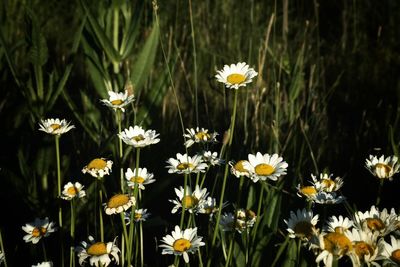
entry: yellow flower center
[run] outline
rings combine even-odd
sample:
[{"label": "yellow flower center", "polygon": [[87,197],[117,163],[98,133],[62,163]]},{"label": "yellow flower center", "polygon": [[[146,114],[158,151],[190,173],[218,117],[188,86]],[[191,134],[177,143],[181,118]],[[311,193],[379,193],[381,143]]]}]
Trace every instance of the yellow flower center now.
[{"label": "yellow flower center", "polygon": [[354,250],[355,252],[362,261],[366,255],[372,255],[374,252],[374,250],[372,246],[363,241],[357,241],[359,242],[355,242],[354,246]]},{"label": "yellow flower center", "polygon": [[117,194],[110,198],[107,204],[107,207],[110,208],[116,208],[128,204],[130,199],[128,195],[124,194]]},{"label": "yellow flower center", "polygon": [[400,264],[400,249],[398,249],[394,250],[391,254],[390,259],[394,261],[395,263]]},{"label": "yellow flower center", "polygon": [[32,235],[33,237],[37,237],[45,235],[47,233],[47,229],[43,227],[35,227],[32,231]]},{"label": "yellow flower center", "polygon": [[335,186],[335,182],[333,180],[329,179],[321,179],[321,184],[322,184],[324,188],[330,188]]},{"label": "yellow flower center", "polygon": [[316,194],[317,192],[316,188],[313,186],[303,186],[305,187],[301,187],[300,190],[301,194],[308,196],[311,196]]},{"label": "yellow flower center", "polygon": [[74,186],[72,186],[67,189],[67,194],[73,196],[75,196],[78,192],[77,188]]},{"label": "yellow flower center", "polygon": [[142,218],[142,214],[140,213],[136,213],[135,211],[134,218],[136,220],[140,220]]},{"label": "yellow flower center", "polygon": [[246,160],[242,160],[238,161],[234,166],[234,169],[239,172],[242,172],[247,173],[248,171],[244,168],[243,164],[245,161]]},{"label": "yellow flower center", "polygon": [[244,75],[240,74],[231,74],[227,76],[227,81],[232,84],[239,84],[245,81],[246,79],[246,77]]},{"label": "yellow flower center", "polygon": [[386,176],[389,175],[389,174],[392,169],[389,165],[382,163],[377,163],[374,168],[376,173],[383,174]]},{"label": "yellow flower center", "polygon": [[350,240],[343,234],[334,232],[333,232],[326,234],[324,237],[324,244],[325,250],[329,251],[331,253],[338,253],[338,255],[343,255],[347,253],[348,251],[352,250],[352,244]]},{"label": "yellow flower center", "polygon": [[195,167],[192,165],[194,164],[188,163],[181,163],[177,165],[177,169],[179,170],[183,170]]},{"label": "yellow flower center", "polygon": [[131,139],[137,142],[143,141],[145,138],[142,134],[140,134],[136,136],[133,136]]},{"label": "yellow flower center", "polygon": [[111,104],[117,106],[121,105],[123,102],[121,99],[117,99],[112,101],[111,100]]},{"label": "yellow flower center", "polygon": [[51,124],[50,126],[52,129],[54,131],[61,128],[61,125],[59,124]]},{"label": "yellow flower center", "polygon": [[99,158],[95,158],[97,159],[93,159],[87,166],[87,169],[95,169],[100,170],[106,168],[107,164],[105,160]]},{"label": "yellow flower center", "polygon": [[189,195],[182,197],[182,206],[187,209],[190,208],[192,208],[197,205],[199,201],[198,200],[197,198]]},{"label": "yellow flower center", "polygon": [[91,255],[92,256],[98,256],[102,255],[107,254],[107,248],[105,243],[101,242],[99,242],[92,244],[87,250],[87,254]]},{"label": "yellow flower center", "polygon": [[379,231],[385,229],[385,224],[381,219],[377,218],[368,218],[365,220],[367,225],[370,230],[375,230]]},{"label": "yellow flower center", "polygon": [[295,235],[301,238],[305,238],[310,239],[312,236],[314,232],[314,226],[308,221],[301,221],[297,223],[296,224],[294,228]]},{"label": "yellow flower center", "polygon": [[255,167],[255,172],[257,175],[266,176],[270,175],[275,172],[275,169],[271,165],[263,163],[259,164]]},{"label": "yellow flower center", "polygon": [[210,139],[210,135],[208,133],[201,131],[197,133],[196,132],[195,136],[197,139],[204,140],[204,141]]},{"label": "yellow flower center", "polygon": [[340,226],[338,226],[334,228],[334,232],[342,234],[344,234],[344,233],[346,229],[347,228]]},{"label": "yellow flower center", "polygon": [[181,252],[188,251],[186,250],[190,249],[191,245],[190,241],[183,238],[179,238],[181,239],[177,239],[173,244],[173,247],[174,251]]},{"label": "yellow flower center", "polygon": [[135,177],[133,177],[129,180],[132,182],[139,183],[137,184],[142,184],[145,180],[143,177],[139,176]]}]

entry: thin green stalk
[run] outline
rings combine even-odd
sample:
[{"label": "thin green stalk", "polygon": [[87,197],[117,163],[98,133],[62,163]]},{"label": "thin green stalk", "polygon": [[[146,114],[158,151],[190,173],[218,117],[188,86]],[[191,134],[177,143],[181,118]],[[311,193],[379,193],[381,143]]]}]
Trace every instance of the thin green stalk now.
[{"label": "thin green stalk", "polygon": [[[124,181],[124,173],[122,164],[123,158],[123,152],[122,139],[120,138],[118,138],[118,142],[119,150],[118,148],[119,153],[120,171],[120,182],[121,192],[123,193],[125,192]],[[121,127],[122,119],[122,115],[120,110],[118,109],[117,108],[116,114],[116,118],[118,126],[118,133],[121,133],[122,131],[122,125]]]},{"label": "thin green stalk", "polygon": [[[122,226],[123,228],[123,236],[126,242],[125,242],[127,250],[129,249],[130,243],[126,241],[128,241],[128,234],[126,225],[125,221],[125,217],[124,212],[121,212],[120,214]],[[123,264],[122,265],[123,267]]]},{"label": "thin green stalk", "polygon": [[183,228],[185,212],[186,208],[184,202],[185,196],[186,198],[186,192],[187,194],[186,190],[188,177],[187,178],[188,174],[186,172],[184,175],[184,184],[183,189],[184,187],[183,196],[183,197],[181,201],[182,207],[182,211],[180,221],[180,229],[182,229]]},{"label": "thin green stalk", "polygon": [[101,243],[102,242],[104,242],[104,228],[103,224],[102,207],[102,199],[103,197],[101,180],[98,177],[97,181],[98,185],[98,197],[99,201],[98,206],[99,218],[100,236]]},{"label": "thin green stalk", "polygon": [[200,188],[202,188],[204,184],[208,171],[209,167],[208,167],[206,171],[203,175],[202,179],[200,183]]},{"label": "thin green stalk", "polygon": [[[57,195],[58,193],[57,197],[58,199],[61,195],[61,179],[60,160],[60,154],[59,143],[60,135],[56,135],[55,138],[56,157],[57,171],[57,190],[58,188]],[[59,204],[58,216],[59,218],[59,225],[61,229],[63,225],[62,218],[62,207],[60,202]]]},{"label": "thin green stalk", "polygon": [[379,184],[377,197],[376,201],[376,205],[374,206],[379,206],[381,199],[381,195],[384,182],[384,179],[380,179],[380,183]]},{"label": "thin green stalk", "polygon": [[44,239],[42,237],[42,243],[41,241],[42,249],[43,253],[44,261],[47,261],[47,255],[45,245]]},{"label": "thin green stalk", "polygon": [[144,265],[144,254],[143,237],[143,232],[142,221],[139,221],[139,228],[140,234],[139,232],[140,240],[140,266],[143,267]]},{"label": "thin green stalk", "polygon": [[4,248],[3,240],[2,235],[1,228],[0,231],[0,247],[2,254],[3,252],[4,257],[3,262],[4,262],[4,266],[7,267],[8,267],[7,262],[6,258],[7,260],[6,254]]},{"label": "thin green stalk", "polygon": [[70,267],[74,267],[75,265],[75,261],[74,246],[73,246],[75,239],[75,202],[73,198],[70,202],[71,217],[70,230],[71,243],[70,252]]},{"label": "thin green stalk", "polygon": [[189,0],[189,11],[191,30],[191,34],[193,50],[193,56],[194,74],[194,78],[195,96],[194,94],[195,102],[195,107],[196,125],[200,124],[199,123],[198,106],[198,90],[197,71],[197,57],[195,40],[195,36],[193,19],[192,8],[192,2],[193,1]]},{"label": "thin green stalk", "polygon": [[251,244],[255,244],[254,243],[256,236],[260,220],[259,217],[260,219],[261,210],[264,196],[264,187],[261,187],[260,195],[257,209],[257,213],[258,219],[256,221],[253,232],[252,237]]},{"label": "thin green stalk", "polygon": [[230,241],[228,252],[228,256],[226,262],[225,267],[228,267],[230,264],[232,256],[233,246],[235,234],[235,229],[233,229],[234,232],[232,233],[232,237]]},{"label": "thin green stalk", "polygon": [[36,82],[37,91],[37,95],[40,100],[43,100],[44,98],[44,93],[43,78],[43,74],[42,67],[40,66],[35,65],[34,67],[34,71]]},{"label": "thin green stalk", "polygon": [[[119,12],[118,5],[116,5],[114,6],[113,15],[113,45],[116,51],[119,51],[118,36],[119,38]],[[113,62],[113,65],[114,73],[119,73],[119,62]]]}]

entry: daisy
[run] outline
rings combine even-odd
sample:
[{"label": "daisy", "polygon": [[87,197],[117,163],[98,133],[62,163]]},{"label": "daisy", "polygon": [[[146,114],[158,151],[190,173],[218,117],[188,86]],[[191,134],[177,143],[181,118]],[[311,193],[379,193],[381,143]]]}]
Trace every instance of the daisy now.
[{"label": "daisy", "polygon": [[239,178],[242,176],[250,177],[249,169],[248,171],[244,166],[249,164],[247,160],[239,160],[238,162],[232,161],[231,161],[228,163],[231,168],[230,169],[232,174],[238,178]]},{"label": "daisy", "polygon": [[400,266],[400,240],[391,235],[390,238],[390,244],[388,243],[383,239],[380,240],[379,245],[381,253],[381,254],[378,259],[382,259],[384,260],[390,264],[389,266]]},{"label": "daisy", "polygon": [[330,178],[334,175],[332,174],[328,175],[327,173],[321,173],[319,179],[311,173],[311,177],[313,181],[314,186],[318,189],[323,191],[328,192],[338,191],[343,185],[343,179],[339,177],[337,177],[333,180]]},{"label": "daisy", "polygon": [[292,211],[290,213],[290,218],[284,221],[288,227],[287,229],[290,238],[299,238],[304,241],[309,240],[317,233],[316,225],[318,221],[318,215],[313,216],[313,211],[308,211],[305,209],[297,210],[296,213]]},{"label": "daisy", "polygon": [[159,134],[157,134],[155,130],[148,130],[146,131],[140,126],[135,125],[134,127],[130,126],[128,129],[124,129],[123,131],[118,134],[119,137],[125,144],[130,145],[136,148],[140,148],[148,146],[157,143],[161,140],[158,138]]},{"label": "daisy", "polygon": [[334,232],[343,233],[350,230],[353,225],[353,221],[346,217],[343,217],[341,214],[339,217],[333,216],[331,216],[328,220],[326,227],[324,229],[325,232]]},{"label": "daisy", "polygon": [[201,204],[203,205],[199,205],[198,213],[204,214],[208,214],[211,216],[216,212],[218,211],[218,207],[216,199],[211,197],[207,197],[207,199]]},{"label": "daisy", "polygon": [[212,166],[218,166],[224,163],[224,160],[220,158],[218,158],[218,152],[204,151],[200,154],[202,157],[203,161]]},{"label": "daisy", "polygon": [[365,167],[375,176],[380,179],[387,179],[391,180],[393,179],[393,175],[399,172],[400,165],[398,162],[398,158],[395,156],[390,156],[386,158],[383,155],[379,158],[376,156],[369,155],[369,159],[366,159]]},{"label": "daisy", "polygon": [[195,253],[200,247],[206,245],[202,241],[202,237],[197,236],[197,227],[193,228],[189,228],[182,231],[179,226],[175,225],[175,231],[172,231],[172,235],[167,235],[160,241],[164,243],[159,246],[163,248],[162,255],[171,254],[179,256],[183,256],[185,262],[188,263],[189,261],[189,257],[188,253]]},{"label": "daisy", "polygon": [[51,261],[47,261],[45,262],[39,263],[36,265],[32,265],[32,267],[53,267],[53,263]]},{"label": "daisy", "polygon": [[363,212],[359,211],[354,214],[354,222],[357,228],[373,232],[377,231],[380,236],[385,236],[394,231],[397,230],[397,218],[396,214],[388,212],[386,208],[381,211],[374,206],[372,206],[369,211]]},{"label": "daisy", "polygon": [[229,213],[225,213],[221,215],[220,222],[220,226],[221,224],[222,231],[231,231],[235,230],[241,233],[246,230],[249,234],[250,228],[252,228],[253,227],[257,217],[255,213],[253,211],[249,210],[242,209],[238,209],[236,212],[236,220],[235,218],[235,214],[230,212]]},{"label": "daisy", "polygon": [[134,196],[130,196],[127,194],[116,194],[109,199],[105,206],[105,212],[108,216],[109,215],[120,213],[123,211],[125,211],[136,204],[136,201]]},{"label": "daisy", "polygon": [[319,191],[312,200],[310,197],[311,202],[312,201],[318,204],[338,204],[342,203],[345,199],[345,197],[341,195],[339,195],[335,192],[331,192]]},{"label": "daisy", "polygon": [[359,260],[360,264],[365,264],[368,266],[372,265],[375,266],[381,266],[375,262],[379,254],[380,254],[380,250],[378,244],[378,239],[379,235],[378,232],[363,231],[362,229],[353,228],[352,231],[347,231],[346,236],[351,240],[353,245],[353,249]]},{"label": "daisy", "polygon": [[59,136],[69,131],[75,127],[74,125],[70,125],[70,122],[68,122],[64,119],[61,120],[57,118],[56,119],[50,118],[52,119],[41,120],[41,123],[39,123],[39,130],[47,133],[53,135],[57,135]]},{"label": "daisy", "polygon": [[50,235],[50,233],[52,233],[56,231],[55,224],[54,222],[50,222],[47,216],[46,218],[42,220],[38,218],[35,219],[34,222],[28,223],[24,226],[22,226],[22,229],[28,234],[23,237],[23,239],[26,243],[31,242],[34,244],[38,243],[42,237],[46,237]]},{"label": "daisy", "polygon": [[224,83],[227,88],[233,89],[237,89],[240,87],[245,86],[249,83],[252,82],[252,78],[256,77],[258,74],[254,69],[249,67],[245,62],[240,62],[236,64],[224,65],[223,70],[218,70],[217,73],[216,78],[219,82]]},{"label": "daisy", "polygon": [[153,179],[154,175],[153,173],[149,173],[146,168],[138,168],[138,170],[136,173],[136,168],[133,172],[129,167],[125,173],[125,177],[127,181],[129,187],[134,188],[137,184],[139,189],[144,190],[145,188],[144,184],[145,185],[152,183],[153,183],[157,180]]},{"label": "daisy", "polygon": [[195,143],[203,143],[201,144],[210,143],[217,143],[216,136],[219,134],[215,132],[209,134],[208,129],[207,129],[196,127],[196,129],[191,128],[185,130],[189,133],[182,135],[185,137],[186,141],[185,140],[185,145],[187,148],[191,146]]},{"label": "daisy", "polygon": [[248,170],[250,174],[250,178],[255,182],[259,180],[264,181],[268,179],[275,181],[281,176],[286,174],[286,172],[288,165],[283,159],[283,158],[276,154],[271,155],[267,154],[262,155],[259,151],[256,155],[250,154],[248,156],[248,162],[243,162],[243,167]]},{"label": "daisy", "polygon": [[[147,213],[147,209],[138,209],[134,211],[134,216],[133,218],[135,222],[137,222],[146,221],[149,217],[151,215],[148,211]],[[129,225],[131,221],[131,212],[124,212],[125,217],[124,217],[126,225]]]},{"label": "daisy", "polygon": [[62,192],[61,198],[65,200],[71,200],[75,198],[82,198],[86,196],[86,194],[84,190],[83,189],[84,186],[77,182],[73,183],[69,182],[65,185],[64,184],[64,188]]},{"label": "daisy", "polygon": [[176,205],[172,209],[171,213],[175,213],[180,209],[183,207],[191,213],[198,213],[199,211],[203,206],[206,201],[206,196],[207,198],[208,193],[206,188],[200,189],[199,185],[196,185],[195,189],[192,193],[192,191],[190,187],[186,187],[186,189],[184,193],[184,189],[181,185],[179,189],[176,188],[174,189],[178,199],[174,200],[168,200],[171,202]]},{"label": "daisy", "polygon": [[168,168],[168,173],[172,173],[185,174],[193,173],[204,172],[207,167],[207,164],[203,162],[202,158],[200,155],[196,155],[192,157],[191,157],[186,154],[182,154],[178,153],[176,154],[177,158],[171,158],[166,161],[170,165],[165,167]]},{"label": "daisy", "polygon": [[113,163],[111,160],[108,160],[104,158],[97,158],[95,159],[94,159],[87,165],[82,169],[82,172],[85,173],[87,172],[96,178],[101,178],[105,176],[103,175],[108,175],[110,174]]},{"label": "daisy", "polygon": [[89,235],[89,243],[82,241],[80,246],[76,247],[77,256],[79,257],[79,264],[82,266],[89,257],[89,263],[91,266],[102,267],[106,267],[112,262],[110,261],[114,260],[118,266],[119,262],[119,258],[118,254],[120,250],[116,245],[116,237],[113,242],[106,242],[108,243],[100,242],[95,242],[93,237]]},{"label": "daisy", "polygon": [[297,187],[296,186],[297,191],[297,195],[300,197],[304,197],[309,201],[314,201],[318,193],[318,191],[316,187],[314,186],[301,186],[299,183]]},{"label": "daisy", "polygon": [[123,92],[117,93],[110,90],[109,92],[108,90],[109,99],[104,99],[100,100],[102,103],[109,107],[114,109],[115,111],[119,109],[123,112],[125,111],[124,107],[128,105],[130,103],[134,101],[134,96],[132,95],[128,95],[128,91],[126,90]]}]

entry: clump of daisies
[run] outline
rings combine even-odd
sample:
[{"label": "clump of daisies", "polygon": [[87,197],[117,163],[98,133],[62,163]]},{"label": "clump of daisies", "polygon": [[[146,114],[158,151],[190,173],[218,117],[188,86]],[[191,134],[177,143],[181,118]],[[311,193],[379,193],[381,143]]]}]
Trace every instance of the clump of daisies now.
[{"label": "clump of daisies", "polygon": [[400,166],[398,159],[396,156],[392,156],[386,157],[383,155],[382,156],[378,158],[377,156],[369,155],[369,159],[366,159],[365,166],[370,172],[371,174],[380,179],[387,179],[392,180],[394,175],[399,172]]}]

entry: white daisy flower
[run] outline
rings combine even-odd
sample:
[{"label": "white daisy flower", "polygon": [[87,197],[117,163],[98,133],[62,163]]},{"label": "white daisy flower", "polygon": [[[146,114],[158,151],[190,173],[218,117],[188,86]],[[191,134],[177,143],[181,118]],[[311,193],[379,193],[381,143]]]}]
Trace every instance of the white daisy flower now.
[{"label": "white daisy flower", "polygon": [[132,206],[136,205],[136,201],[134,196],[130,196],[127,194],[116,194],[109,199],[105,206],[105,212],[108,216],[109,215],[120,213],[127,210]]},{"label": "white daisy flower", "polygon": [[217,71],[216,79],[220,82],[225,84],[226,87],[232,89],[237,89],[240,87],[245,86],[249,83],[252,82],[252,78],[256,77],[258,74],[254,69],[249,67],[245,62],[240,62],[236,64],[224,65],[223,69]]},{"label": "white daisy flower", "polygon": [[364,231],[361,229],[354,228],[350,231],[346,231],[346,236],[351,240],[353,245],[353,249],[358,258],[360,265],[362,264],[368,266],[381,266],[375,262],[380,252],[378,244],[379,233],[377,232]]},{"label": "white daisy flower", "polygon": [[[146,210],[148,209],[136,209],[134,212],[134,216],[133,218],[134,222],[138,222],[145,221],[149,218],[151,214]],[[127,211],[128,212],[124,212],[124,217],[126,225],[129,225],[131,221],[131,212]]]},{"label": "white daisy flower", "polygon": [[339,177],[336,177],[333,181],[332,178],[333,174],[328,175],[327,173],[321,173],[318,179],[315,175],[311,174],[311,177],[313,181],[315,187],[319,190],[326,191],[324,192],[329,192],[338,191],[343,185],[343,179]]},{"label": "white daisy flower", "polygon": [[32,267],[53,267],[53,262],[49,261],[45,261],[47,262],[43,262],[36,264],[38,265],[32,265]]},{"label": "white daisy flower", "polygon": [[159,134],[157,134],[155,130],[148,130],[146,131],[140,126],[135,125],[134,127],[130,126],[128,129],[124,129],[123,131],[118,134],[119,137],[125,144],[130,145],[136,148],[140,148],[148,146],[157,143],[161,140],[158,138]]},{"label": "white daisy flower", "polygon": [[87,165],[81,170],[84,174],[88,172],[90,174],[94,177],[97,178],[101,178],[105,176],[103,175],[108,175],[110,174],[113,163],[111,160],[108,160],[104,158],[98,158],[94,159]]},{"label": "white daisy flower", "polygon": [[203,161],[212,166],[220,165],[224,163],[224,160],[220,158],[218,158],[218,152],[204,151],[200,154],[202,157]]},{"label": "white daisy flower", "polygon": [[313,199],[309,198],[315,203],[320,204],[338,204],[342,203],[345,199],[345,197],[341,195],[339,195],[335,192],[331,192],[319,191],[317,193]]},{"label": "white daisy flower", "polygon": [[286,172],[288,165],[283,159],[283,158],[276,154],[271,155],[267,154],[262,155],[260,152],[257,152],[256,155],[250,154],[248,156],[248,161],[243,163],[243,167],[248,170],[249,170],[250,174],[250,178],[255,182],[259,180],[264,181],[268,179],[275,181],[281,176],[286,174]]},{"label": "white daisy flower", "polygon": [[359,211],[354,214],[354,223],[357,228],[374,232],[378,231],[380,236],[385,236],[397,230],[397,218],[396,214],[390,213],[384,208],[381,212],[376,206],[371,206],[370,210],[363,213],[363,212]]},{"label": "white daisy flower", "polygon": [[233,231],[235,230],[241,233],[244,231],[250,232],[250,228],[252,228],[257,218],[256,214],[253,211],[244,209],[238,209],[236,212],[236,222],[235,219],[235,214],[230,212],[222,214],[220,220],[220,225],[222,229],[222,231]]},{"label": "white daisy flower", "polygon": [[117,93],[112,91],[108,91],[109,99],[104,99],[100,100],[102,103],[109,107],[114,109],[115,112],[118,108],[119,109],[123,112],[125,111],[124,107],[128,105],[130,103],[134,101],[134,96],[132,95],[128,95],[128,91],[126,90],[123,92]]},{"label": "white daisy flower", "polygon": [[168,200],[171,202],[176,205],[172,209],[171,213],[175,213],[180,209],[183,207],[191,213],[193,213],[197,214],[206,201],[206,196],[207,198],[208,193],[206,188],[200,189],[199,185],[196,185],[195,189],[192,193],[192,191],[190,187],[186,187],[186,189],[184,193],[184,189],[181,185],[179,189],[176,188],[174,189],[178,199],[174,200]]},{"label": "white daisy flower", "polygon": [[383,260],[390,265],[383,265],[386,266],[400,266],[400,239],[396,239],[392,234],[390,237],[390,244],[386,242],[383,238],[381,238],[378,245],[380,249],[380,253],[381,253],[378,257],[378,259]]},{"label": "white daisy flower", "polygon": [[46,237],[50,235],[52,233],[56,231],[55,223],[49,221],[48,217],[46,217],[46,218],[42,220],[38,218],[35,219],[34,222],[28,223],[24,226],[22,226],[22,230],[23,230],[28,234],[23,237],[23,239],[26,243],[31,242],[34,244],[38,243],[42,237]]},{"label": "white daisy flower", "polygon": [[228,163],[231,168],[230,169],[232,174],[238,178],[239,178],[242,176],[249,177],[250,175],[249,170],[247,170],[244,166],[249,164],[247,160],[240,160],[237,162],[233,161],[229,161],[229,163]]},{"label": "white daisy flower", "polygon": [[89,235],[89,243],[82,241],[80,246],[76,247],[77,256],[79,257],[79,263],[81,266],[85,263],[88,258],[90,266],[103,267],[107,267],[113,260],[118,266],[119,262],[119,257],[118,253],[120,253],[120,249],[116,245],[116,237],[113,242],[95,242],[93,237]]},{"label": "white daisy flower", "polygon": [[61,198],[65,200],[71,200],[75,198],[82,198],[86,196],[85,190],[83,190],[83,188],[84,186],[78,182],[76,182],[73,184],[72,182],[68,182],[65,186],[64,184],[64,188],[61,194]]},{"label": "white daisy flower", "polygon": [[167,160],[168,166],[165,167],[168,168],[168,173],[188,174],[191,173],[205,172],[205,169],[208,167],[206,163],[204,163],[201,156],[200,155],[196,155],[192,157],[191,157],[186,154],[182,154],[178,153],[176,154],[177,158],[171,158]]},{"label": "white daisy flower", "polygon": [[191,128],[185,130],[189,133],[183,135],[185,138],[185,145],[187,148],[191,146],[195,143],[203,143],[201,144],[210,143],[217,143],[216,136],[219,134],[215,132],[209,134],[208,129],[207,129],[196,127],[196,129]]},{"label": "white daisy flower", "polygon": [[69,131],[75,127],[74,125],[70,125],[70,122],[68,122],[64,119],[61,120],[57,118],[56,119],[50,118],[52,119],[41,120],[41,123],[39,123],[39,130],[47,133],[53,135],[57,135],[59,136]]},{"label": "white daisy flower", "polygon": [[129,167],[125,173],[125,177],[127,181],[128,186],[132,188],[134,188],[136,184],[140,190],[145,190],[145,185],[153,183],[157,180],[153,179],[154,175],[153,173],[149,173],[146,168],[138,168],[138,171],[136,171],[136,168],[133,172]]},{"label": "white daisy flower", "polygon": [[304,197],[309,201],[314,201],[318,193],[318,191],[316,187],[314,186],[301,186],[299,183],[296,188],[297,190],[297,195],[300,197]]},{"label": "white daisy flower", "polygon": [[375,176],[380,179],[387,179],[391,180],[393,179],[393,175],[399,172],[400,166],[398,162],[398,158],[395,156],[390,156],[386,158],[383,154],[380,158],[376,156],[369,155],[369,159],[366,159],[365,167]]},{"label": "white daisy flower", "polygon": [[353,226],[353,221],[346,217],[344,217],[341,215],[338,216],[340,217],[333,216],[329,217],[327,223],[327,224],[324,228],[324,232],[334,232],[343,233],[350,230]]},{"label": "white daisy flower", "polygon": [[202,241],[202,237],[197,236],[197,228],[189,228],[182,231],[179,226],[175,225],[175,231],[172,231],[172,235],[167,235],[160,241],[164,243],[159,246],[163,248],[162,255],[171,254],[179,256],[183,256],[185,262],[188,263],[189,261],[189,257],[188,253],[196,253],[200,247],[206,245]]},{"label": "white daisy flower", "polygon": [[218,211],[218,207],[216,199],[211,197],[207,197],[207,199],[201,204],[203,205],[199,205],[198,213],[204,214],[208,214],[211,215]]},{"label": "white daisy flower", "polygon": [[317,233],[316,225],[318,221],[318,215],[313,216],[313,212],[305,209],[299,210],[299,208],[296,212],[290,211],[290,218],[284,221],[288,227],[287,229],[290,238],[299,238],[304,241],[309,240]]}]

